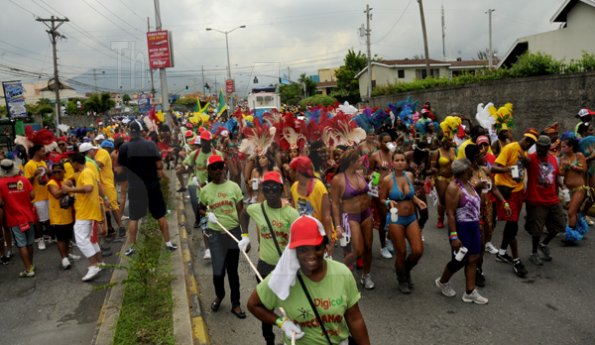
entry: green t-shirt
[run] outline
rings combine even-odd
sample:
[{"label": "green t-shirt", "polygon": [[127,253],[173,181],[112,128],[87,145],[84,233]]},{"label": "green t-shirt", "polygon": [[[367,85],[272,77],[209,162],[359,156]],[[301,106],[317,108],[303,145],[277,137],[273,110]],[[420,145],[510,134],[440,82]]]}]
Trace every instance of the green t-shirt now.
[{"label": "green t-shirt", "polygon": [[[260,241],[259,258],[263,261],[274,266],[278,262],[279,258],[271,233],[261,209],[261,203],[248,205],[246,211],[255,222],[259,231]],[[281,251],[284,250],[288,243],[291,224],[299,217],[298,211],[289,205],[277,209],[271,208],[267,205],[266,201],[263,201],[265,211],[274,230]]]},{"label": "green t-shirt", "polygon": [[[325,277],[319,282],[314,282],[303,276],[305,284],[309,292],[333,344],[337,344],[349,337],[349,330],[344,315],[346,311],[357,303],[361,297],[352,273],[343,263],[327,259],[327,271]],[[268,285],[270,275],[258,285],[256,290],[259,297],[265,307],[270,310],[279,307],[283,307],[287,314],[288,318],[301,327],[302,331],[305,333],[304,337],[296,341],[297,344],[322,345],[329,345],[319,325],[300,284],[296,283],[290,290],[289,296],[285,301],[281,301],[270,289]],[[285,336],[285,343],[289,344],[291,340]]]},{"label": "green t-shirt", "polygon": [[[243,195],[241,189],[235,182],[227,180],[227,181],[221,184],[209,183],[202,188],[200,192],[200,200],[202,204],[209,206],[209,211],[214,213],[217,217],[219,221],[226,229],[230,230],[239,226],[239,219],[236,207],[237,203],[243,200]],[[207,228],[214,230],[222,231],[218,225],[208,222]]]},{"label": "green t-shirt", "polygon": [[[208,179],[207,162],[208,158],[213,154],[213,151],[218,155],[224,158],[224,156],[221,152],[217,150],[213,150],[206,154],[201,150],[198,155],[197,154],[193,165],[191,165],[195,168],[194,172],[197,177],[199,183],[201,184],[206,183]],[[193,157],[195,156],[193,153]]]}]

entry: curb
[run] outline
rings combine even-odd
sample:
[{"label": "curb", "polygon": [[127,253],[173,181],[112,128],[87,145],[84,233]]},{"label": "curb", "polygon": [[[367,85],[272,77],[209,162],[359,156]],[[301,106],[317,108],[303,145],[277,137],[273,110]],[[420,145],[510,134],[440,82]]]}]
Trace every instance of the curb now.
[{"label": "curb", "polygon": [[183,261],[185,281],[187,296],[187,300],[189,307],[189,319],[191,323],[192,331],[192,344],[210,345],[210,340],[207,327],[199,301],[199,286],[196,280],[188,238],[188,233],[186,229],[186,225],[185,207],[183,193],[177,193],[177,224],[179,224],[179,231],[180,245]]}]

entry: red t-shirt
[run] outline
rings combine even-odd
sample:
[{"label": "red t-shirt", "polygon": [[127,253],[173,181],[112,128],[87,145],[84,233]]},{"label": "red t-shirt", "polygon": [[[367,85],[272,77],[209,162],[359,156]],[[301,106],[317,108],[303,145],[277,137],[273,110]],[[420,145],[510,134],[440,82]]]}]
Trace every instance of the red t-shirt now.
[{"label": "red t-shirt", "polygon": [[556,179],[559,173],[559,169],[557,161],[555,157],[548,153],[547,158],[540,158],[536,152],[528,155],[530,162],[528,173],[527,183],[526,200],[528,203],[546,206],[557,204],[559,201],[557,190]]},{"label": "red t-shirt", "polygon": [[6,218],[7,226],[12,227],[27,223],[34,222],[35,218],[31,202],[30,194],[33,188],[28,179],[22,176],[18,176],[0,178],[0,196],[4,202],[4,214]]}]

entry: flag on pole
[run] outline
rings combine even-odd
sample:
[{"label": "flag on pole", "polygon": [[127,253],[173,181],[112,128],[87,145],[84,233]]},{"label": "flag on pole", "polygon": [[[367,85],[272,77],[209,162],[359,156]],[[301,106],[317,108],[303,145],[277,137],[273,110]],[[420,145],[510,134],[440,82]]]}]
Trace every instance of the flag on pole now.
[{"label": "flag on pole", "polygon": [[223,112],[229,108],[225,102],[225,98],[222,90],[220,90],[219,94],[219,98],[217,108],[217,118],[220,117]]},{"label": "flag on pole", "polygon": [[197,103],[196,107],[195,112],[202,113],[207,113],[208,107],[209,109],[210,103],[208,102],[207,101],[204,107],[201,107],[200,100],[201,99],[197,98]]}]

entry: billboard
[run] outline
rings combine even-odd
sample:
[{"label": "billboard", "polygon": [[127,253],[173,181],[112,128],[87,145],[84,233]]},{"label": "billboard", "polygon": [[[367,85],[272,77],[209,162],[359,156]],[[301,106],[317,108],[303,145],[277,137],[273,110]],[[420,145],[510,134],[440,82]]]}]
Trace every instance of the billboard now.
[{"label": "billboard", "polygon": [[158,31],[147,32],[147,38],[149,62],[151,69],[156,69],[174,67],[171,33],[167,30],[160,30]]},{"label": "billboard", "polygon": [[4,92],[6,103],[8,116],[12,119],[17,118],[23,118],[27,116],[27,111],[25,107],[25,99],[24,97],[25,91],[22,85],[21,81],[3,81],[2,84]]},{"label": "billboard", "polygon": [[233,79],[228,79],[225,81],[226,85],[226,93],[230,94],[235,92],[235,83]]}]

